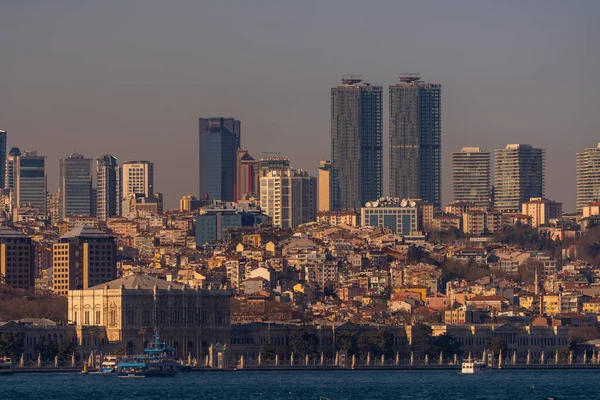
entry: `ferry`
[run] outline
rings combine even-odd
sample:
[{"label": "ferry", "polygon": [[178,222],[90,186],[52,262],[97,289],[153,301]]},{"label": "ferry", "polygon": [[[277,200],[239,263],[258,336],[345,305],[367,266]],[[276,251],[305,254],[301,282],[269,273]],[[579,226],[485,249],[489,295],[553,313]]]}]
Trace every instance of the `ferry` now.
[{"label": "ferry", "polygon": [[473,374],[482,372],[483,370],[487,368],[487,365],[482,361],[474,360],[470,357],[467,359],[462,361],[462,373],[465,374]]},{"label": "ferry", "polygon": [[119,378],[138,378],[175,376],[181,371],[181,365],[175,361],[175,350],[167,345],[159,339],[158,330],[155,334],[155,338],[154,342],[149,344],[144,351],[144,354],[125,357],[117,364],[117,373]]},{"label": "ferry", "polygon": [[12,368],[12,359],[7,357],[2,357],[4,358],[0,358],[0,375],[10,375],[14,374],[14,370]]},{"label": "ferry", "polygon": [[115,373],[117,370],[117,366],[119,362],[120,358],[120,357],[117,356],[107,355],[103,358],[99,372],[100,373],[106,374]]}]

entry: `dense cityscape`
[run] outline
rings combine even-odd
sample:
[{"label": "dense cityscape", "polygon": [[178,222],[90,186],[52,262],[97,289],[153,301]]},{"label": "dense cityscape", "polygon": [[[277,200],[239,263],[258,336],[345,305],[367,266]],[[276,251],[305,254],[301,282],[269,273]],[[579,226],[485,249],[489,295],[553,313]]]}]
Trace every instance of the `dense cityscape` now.
[{"label": "dense cityscape", "polygon": [[40,151],[19,149],[17,141],[27,133],[0,131],[0,204],[2,208],[0,235],[0,357],[10,357],[24,366],[94,365],[97,354],[132,354],[144,351],[156,329],[181,360],[191,366],[227,368],[291,365],[399,365],[455,364],[464,357],[491,355],[492,362],[519,364],[597,364],[600,344],[600,144],[583,149],[568,162],[577,163],[576,191],[576,213],[563,213],[562,202],[545,197],[545,150],[530,144],[509,144],[492,152],[471,143],[444,143],[457,150],[452,155],[453,202],[442,203],[442,131],[441,85],[426,82],[417,74],[403,74],[389,89],[389,193],[383,193],[383,87],[364,82],[360,76],[343,76],[340,85],[331,89],[331,159],[320,161],[317,178],[298,168],[283,154],[262,153],[257,143],[241,144],[243,122],[231,117],[199,118],[198,141],[185,144],[198,147],[199,186],[181,197],[178,210],[164,210],[161,188],[155,188],[153,161],[121,161],[111,154],[86,156],[74,152],[59,160],[58,188],[46,187],[52,163]]}]

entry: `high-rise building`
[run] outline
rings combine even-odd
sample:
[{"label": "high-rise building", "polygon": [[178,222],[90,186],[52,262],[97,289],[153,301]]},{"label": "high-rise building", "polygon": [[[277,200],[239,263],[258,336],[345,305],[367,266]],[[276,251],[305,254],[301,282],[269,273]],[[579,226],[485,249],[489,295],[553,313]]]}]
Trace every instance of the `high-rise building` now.
[{"label": "high-rise building", "polygon": [[318,211],[330,211],[330,183],[331,165],[331,161],[321,160],[318,169]]},{"label": "high-rise building", "polygon": [[490,186],[491,182],[490,173],[490,162],[491,158],[490,153],[477,147],[465,147],[459,152],[453,152],[453,180],[454,202],[469,202],[483,210],[490,210]]},{"label": "high-rise building", "polygon": [[60,204],[60,215],[61,221],[68,217],[79,216],[90,216],[93,214],[92,207],[92,160],[78,153],[74,153],[64,158],[59,160],[59,182]]},{"label": "high-rise building", "polygon": [[88,226],[83,226],[74,229],[61,237],[53,246],[53,291],[60,295],[66,295],[69,290],[86,289],[115,279],[117,271],[117,248],[115,238],[109,234]]},{"label": "high-rise building", "polygon": [[256,177],[258,173],[258,162],[249,154],[247,149],[238,149],[237,151],[236,164],[237,162],[236,169],[237,174],[236,183],[236,201],[245,200],[249,194],[255,194],[259,189],[255,187]]},{"label": "high-rise building", "polygon": [[7,132],[3,130],[0,130],[0,188],[4,188],[6,183],[6,172],[7,150]]},{"label": "high-rise building", "polygon": [[586,148],[584,152],[577,153],[577,185],[576,204],[577,212],[581,212],[584,207],[600,200],[600,142],[596,147],[590,148]]},{"label": "high-rise building", "polygon": [[390,87],[390,106],[389,121],[390,143],[390,180],[389,189],[391,197],[408,198],[419,198],[433,203],[436,208],[441,208],[441,85],[423,82],[417,74],[407,74],[400,77],[400,83]]},{"label": "high-rise building", "polygon": [[122,194],[123,199],[128,198],[133,194],[139,197],[151,198],[154,194],[153,163],[149,161],[125,161],[122,166]]},{"label": "high-rise building", "polygon": [[381,86],[374,86],[363,82],[359,76],[344,76],[341,81],[341,85],[331,89],[331,159],[330,204],[333,211],[359,210],[368,201],[379,198],[382,194],[383,188],[383,160],[382,95],[383,91]]},{"label": "high-rise building", "polygon": [[199,118],[199,190],[201,199],[207,198],[215,200],[234,201],[234,191],[237,176],[236,167],[236,159],[237,151],[240,147],[240,121],[233,118]]},{"label": "high-rise building", "polygon": [[16,206],[14,211],[18,213],[18,208],[30,206],[38,210],[38,214],[45,217],[47,213],[47,208],[46,189],[47,185],[46,168],[46,156],[38,156],[37,152],[31,151],[18,156],[15,159],[15,201]]},{"label": "high-rise building", "polygon": [[261,206],[265,213],[272,218],[272,222],[274,226],[284,229],[296,228],[299,225],[316,220],[316,178],[311,176],[305,171],[289,168],[282,170],[275,170],[268,172],[266,176],[261,178]]},{"label": "high-rise building", "polygon": [[544,197],[545,149],[535,148],[526,144],[509,144],[503,149],[495,149],[495,172],[494,185],[495,189],[494,202],[495,210],[507,213],[520,213],[522,204],[532,198]]},{"label": "high-rise building", "polygon": [[522,214],[529,216],[532,218],[531,224],[534,229],[542,225],[549,224],[551,219],[559,219],[562,215],[562,203],[543,198],[531,198],[530,200],[522,204]]},{"label": "high-rise building", "polygon": [[0,284],[6,284],[14,288],[25,289],[33,289],[35,276],[35,248],[31,238],[21,232],[6,226],[0,226]]},{"label": "high-rise building", "polygon": [[15,188],[16,161],[17,157],[21,155],[20,149],[16,147],[12,147],[6,159],[5,177],[4,188],[13,189]]},{"label": "high-rise building", "polygon": [[101,157],[96,160],[96,215],[98,219],[103,220],[121,215],[121,210],[122,192],[121,194],[122,181],[121,170],[115,157],[107,154]]}]

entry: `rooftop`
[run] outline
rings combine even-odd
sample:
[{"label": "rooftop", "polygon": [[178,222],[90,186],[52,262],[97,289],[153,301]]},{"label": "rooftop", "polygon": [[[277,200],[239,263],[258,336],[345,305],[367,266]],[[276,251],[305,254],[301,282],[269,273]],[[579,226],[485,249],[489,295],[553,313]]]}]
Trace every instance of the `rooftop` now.
[{"label": "rooftop", "polygon": [[0,238],[7,237],[13,238],[14,237],[26,237],[26,235],[22,232],[13,228],[6,226],[0,226]]},{"label": "rooftop", "polygon": [[94,228],[86,225],[77,227],[60,237],[62,239],[66,239],[79,237],[100,238],[110,238],[113,236],[108,233]]},{"label": "rooftop", "polygon": [[165,290],[170,287],[173,289],[182,289],[183,285],[176,283],[163,280],[141,273],[134,273],[134,274],[122,277],[118,279],[92,287],[89,289],[94,290],[109,288],[107,289],[120,289],[122,286],[126,289],[138,289],[138,285],[140,289],[153,289],[155,286],[159,289]]}]

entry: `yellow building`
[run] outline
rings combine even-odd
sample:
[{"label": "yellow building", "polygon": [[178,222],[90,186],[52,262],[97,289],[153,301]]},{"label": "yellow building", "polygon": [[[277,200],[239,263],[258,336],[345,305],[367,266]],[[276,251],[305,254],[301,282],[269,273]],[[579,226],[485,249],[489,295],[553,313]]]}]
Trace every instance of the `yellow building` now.
[{"label": "yellow building", "polygon": [[540,296],[541,312],[542,315],[555,315],[560,313],[560,295],[556,294],[552,294],[550,295],[546,295]]},{"label": "yellow building", "polygon": [[348,226],[357,226],[358,222],[358,218],[357,214],[351,211],[343,212],[323,211],[317,212],[317,222],[323,223],[328,225],[337,226],[345,225]]},{"label": "yellow building", "polygon": [[583,301],[582,308],[583,313],[588,314],[600,314],[600,301],[590,301],[592,300],[584,302]]},{"label": "yellow building", "polygon": [[318,212],[325,211],[330,211],[330,181],[331,165],[331,161],[321,160],[319,165],[318,180]]}]

